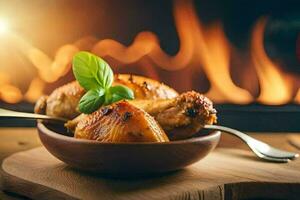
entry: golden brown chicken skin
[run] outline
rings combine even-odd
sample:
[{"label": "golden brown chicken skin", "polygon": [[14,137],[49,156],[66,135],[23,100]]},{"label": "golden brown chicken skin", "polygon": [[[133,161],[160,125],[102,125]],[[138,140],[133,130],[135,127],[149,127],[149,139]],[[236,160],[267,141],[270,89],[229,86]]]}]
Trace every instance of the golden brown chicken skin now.
[{"label": "golden brown chicken skin", "polygon": [[[51,116],[60,117],[70,119],[72,119],[80,114],[78,108],[78,104],[80,99],[85,93],[84,89],[79,85],[77,81],[72,82],[67,84],[56,89],[48,96],[44,96],[39,99],[36,104],[35,109],[35,113],[44,114]],[[179,94],[173,89],[155,80],[140,76],[124,74],[115,74],[113,85],[124,85],[132,89],[134,93],[136,99],[166,99],[173,98]]]},{"label": "golden brown chicken skin", "polygon": [[[131,104],[143,110],[153,116],[163,129],[171,140],[175,140],[187,138],[191,137],[202,129],[204,125],[208,124],[212,124],[216,122],[216,112],[211,101],[203,95],[199,93],[193,91],[189,91],[182,94],[174,98],[170,99],[142,100],[127,101]],[[76,118],[66,123],[66,127],[70,129],[70,130],[74,130],[79,122],[85,119],[86,115],[82,114]]]},{"label": "golden brown chicken skin", "polygon": [[37,101],[34,109],[35,113],[44,114],[46,114],[50,116],[60,117],[68,119],[71,119],[75,117],[79,114],[78,105],[80,99],[85,93],[84,89],[81,87],[77,81],[73,81],[56,89],[48,96],[43,96]]},{"label": "golden brown chicken skin", "polygon": [[132,104],[142,109],[143,109],[155,118],[167,134],[171,140],[175,140],[182,139],[190,137],[201,130],[204,125],[216,123],[216,111],[213,106],[213,104],[208,98],[201,94],[194,91],[189,91],[182,94],[172,99],[150,100],[138,100],[130,101]]},{"label": "golden brown chicken skin", "polygon": [[132,89],[134,93],[135,97],[135,99],[168,99],[176,97],[178,94],[174,89],[162,83],[152,79],[141,76],[125,74],[117,74],[116,76],[115,74],[113,85],[124,85]]},{"label": "golden brown chicken skin", "polygon": [[88,115],[82,120],[78,124],[75,131],[75,137],[84,139],[95,140],[102,142],[165,142],[169,141],[168,137],[155,120],[149,114],[142,110],[130,104],[126,101],[122,101],[103,107],[93,113]]}]

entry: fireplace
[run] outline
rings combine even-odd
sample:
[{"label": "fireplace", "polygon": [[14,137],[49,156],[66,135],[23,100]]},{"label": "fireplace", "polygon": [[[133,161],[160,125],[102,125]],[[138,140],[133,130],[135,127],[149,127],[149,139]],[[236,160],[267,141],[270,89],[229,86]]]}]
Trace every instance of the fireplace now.
[{"label": "fireplace", "polygon": [[[1,4],[3,16],[0,16],[0,106],[16,110],[32,111],[33,104],[40,95],[49,93],[55,88],[73,79],[70,62],[74,54],[81,50],[90,51],[104,58],[116,72],[144,75],[162,81],[180,91],[195,90],[205,94],[214,101],[219,112],[219,123],[246,131],[300,131],[300,122],[300,41],[299,13],[294,1],[266,1],[262,2],[257,0],[245,2],[242,6],[238,0],[224,2],[220,0],[207,1],[175,0],[145,2],[136,0],[125,1],[52,1],[44,4],[35,1],[17,7],[18,2],[13,0]],[[7,121],[1,120],[0,125],[7,126],[13,125],[32,126],[33,123],[26,121]]]}]

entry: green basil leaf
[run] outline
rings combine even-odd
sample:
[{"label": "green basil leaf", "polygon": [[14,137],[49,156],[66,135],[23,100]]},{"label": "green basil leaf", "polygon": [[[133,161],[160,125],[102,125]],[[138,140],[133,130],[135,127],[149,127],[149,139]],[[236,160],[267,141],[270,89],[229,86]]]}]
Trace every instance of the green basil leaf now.
[{"label": "green basil leaf", "polygon": [[119,101],[123,99],[133,99],[134,95],[133,91],[127,87],[121,85],[117,86],[111,87],[114,77],[112,69],[110,67],[104,60],[97,56],[87,52],[82,51],[76,54],[73,59],[73,72],[75,77],[79,83],[87,92],[80,100],[79,105],[79,110],[83,113],[89,114],[93,112],[98,109],[101,105],[106,104],[110,104],[114,102]]},{"label": "green basil leaf", "polygon": [[97,56],[88,52],[83,51],[78,53],[74,56],[72,66],[73,64],[73,72],[76,79],[82,87],[86,90],[94,89],[99,87],[104,88],[108,88],[112,85],[113,79],[113,73],[110,67],[104,60]]},{"label": "green basil leaf", "polygon": [[97,57],[97,64],[99,68],[97,76],[100,83],[102,87],[107,89],[112,86],[114,76],[113,73],[113,72],[109,65],[102,59],[100,57],[94,56]]},{"label": "green basil leaf", "polygon": [[108,98],[107,99],[105,103],[108,104],[119,101],[123,99],[127,99],[131,100],[134,99],[134,95],[133,91],[129,88],[125,86],[121,85],[116,85],[118,86],[110,87],[109,89],[109,93],[110,97]]},{"label": "green basil leaf", "polygon": [[95,111],[103,104],[105,100],[105,95],[104,97],[105,90],[101,88],[97,88],[99,89],[94,89],[90,90],[80,99],[79,104],[79,109],[82,113],[89,114]]},{"label": "green basil leaf", "polygon": [[100,86],[100,84],[97,78],[98,70],[98,62],[93,55],[87,52],[80,52],[74,55],[72,65],[74,75],[76,79],[83,88],[87,91],[90,89],[92,89],[96,88]]}]

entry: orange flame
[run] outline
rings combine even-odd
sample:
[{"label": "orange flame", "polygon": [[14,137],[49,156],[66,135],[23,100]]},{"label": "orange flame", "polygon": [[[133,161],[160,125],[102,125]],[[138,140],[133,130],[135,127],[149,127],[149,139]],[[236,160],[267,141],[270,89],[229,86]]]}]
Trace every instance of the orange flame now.
[{"label": "orange flame", "polygon": [[298,89],[295,99],[295,102],[299,104],[300,104],[300,89]]},{"label": "orange flame", "polygon": [[11,103],[16,103],[22,100],[22,94],[20,90],[16,87],[8,84],[3,84],[5,85],[1,85],[0,98],[6,102]]},{"label": "orange flame", "polygon": [[25,95],[25,99],[29,101],[30,102],[34,103],[41,95],[42,97],[44,86],[45,88],[45,84],[40,78],[36,78],[32,80],[28,89]]},{"label": "orange flame", "polygon": [[20,90],[16,87],[9,84],[10,80],[10,78],[7,74],[1,73],[0,74],[0,89],[1,87],[0,94],[0,99],[4,100],[5,102],[12,103],[16,103],[22,100],[22,95]]},{"label": "orange flame", "polygon": [[248,103],[253,100],[249,92],[235,85],[230,77],[229,65],[230,45],[226,38],[221,26],[217,25],[212,27],[205,33],[194,9],[192,2],[175,1],[174,11],[175,21],[180,42],[180,48],[177,54],[173,57],[168,55],[160,48],[158,39],[151,33],[147,32],[143,32],[139,34],[131,45],[127,47],[113,40],[103,40],[97,43],[92,50],[93,52],[102,56],[110,56],[124,64],[128,64],[136,62],[145,56],[150,57],[157,67],[159,67],[169,71],[173,71],[188,67],[191,62],[199,67],[202,65],[205,72],[211,84],[211,88],[207,94],[212,99],[217,102],[230,102],[242,104]]},{"label": "orange flame", "polygon": [[264,103],[264,104],[275,105],[288,103],[292,98],[293,90],[291,81],[286,77],[285,77],[284,73],[280,71],[278,67],[269,59],[264,49],[263,42],[264,31],[266,23],[266,18],[261,18],[257,23],[254,29],[252,37],[251,50],[252,57],[254,65],[256,69],[260,84],[261,91],[257,101]]},{"label": "orange flame", "polygon": [[196,58],[199,58],[199,62],[201,63],[206,74],[211,84],[211,88],[206,95],[211,98],[216,102],[220,103],[229,102],[240,104],[250,103],[253,99],[251,95],[247,90],[237,87],[233,82],[231,78],[229,65],[230,63],[230,46],[229,42],[226,38],[221,25],[217,24],[210,28],[207,32],[201,31],[200,26],[198,26],[199,28],[197,36],[199,46],[196,50]]},{"label": "orange flame", "polygon": [[29,49],[28,53],[28,57],[32,62],[34,66],[38,69],[41,79],[49,83],[54,82],[59,78],[67,73],[70,69],[69,64],[73,57],[75,53],[79,51],[79,49],[72,45],[65,45],[58,50],[54,60],[52,61],[48,56],[38,49],[37,48],[33,48]]},{"label": "orange flame", "polygon": [[[108,39],[98,41],[92,37],[87,37],[79,40],[72,44],[67,44],[58,49],[53,60],[47,55],[39,49],[33,46],[16,34],[12,34],[15,42],[33,65],[37,71],[39,76],[33,79],[27,90],[24,94],[10,83],[9,80],[0,74],[0,82],[1,92],[6,87],[10,87],[11,94],[0,93],[0,98],[5,101],[14,103],[20,101],[23,97],[30,102],[34,102],[42,93],[47,83],[51,83],[56,81],[70,71],[70,63],[72,58],[75,53],[81,50],[85,50],[90,51],[102,57],[110,57],[124,65],[132,65],[138,63],[140,67],[144,67],[150,73],[159,79],[158,69],[161,69],[172,72],[188,68],[197,69],[205,74],[210,84],[210,88],[206,94],[210,98],[217,103],[222,103],[227,102],[239,104],[246,104],[255,101],[254,96],[247,90],[236,85],[233,80],[230,73],[230,59],[232,46],[226,36],[220,23],[216,23],[206,27],[200,21],[194,8],[192,1],[185,1],[175,0],[174,7],[174,15],[175,23],[180,43],[178,52],[173,56],[169,55],[162,50],[160,46],[159,40],[156,35],[150,32],[142,32],[138,34],[131,45],[126,46],[116,41]],[[263,40],[266,19],[262,18],[257,23],[253,30],[251,42],[251,58],[259,79],[260,89],[260,93],[257,101],[266,104],[281,104],[289,102],[292,98],[292,86],[291,81],[268,57],[264,49]],[[188,79],[184,83],[190,90],[193,85],[192,80]],[[298,93],[296,102],[300,102],[300,91]]]}]

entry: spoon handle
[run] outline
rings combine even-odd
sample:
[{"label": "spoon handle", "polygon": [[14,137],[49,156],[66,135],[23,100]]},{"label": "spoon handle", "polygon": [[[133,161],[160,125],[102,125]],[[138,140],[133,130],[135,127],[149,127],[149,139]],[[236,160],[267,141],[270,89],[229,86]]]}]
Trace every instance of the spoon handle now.
[{"label": "spoon handle", "polygon": [[205,125],[204,128],[207,129],[217,130],[225,132],[237,137],[238,138],[242,140],[246,143],[250,140],[255,139],[251,137],[246,134],[234,129],[228,127],[216,125]]},{"label": "spoon handle", "polygon": [[45,115],[30,113],[20,112],[4,109],[0,108],[0,118],[19,118],[36,119],[43,119],[50,120],[61,121],[66,122],[67,120],[63,118],[49,116]]},{"label": "spoon handle", "polygon": [[278,149],[258,140],[253,138],[246,134],[237,130],[222,126],[214,125],[205,125],[204,128],[213,130],[217,130],[225,132],[235,136],[245,142],[255,154],[262,158],[269,157],[269,158],[288,159],[294,159],[300,156],[296,153],[285,151]]}]

